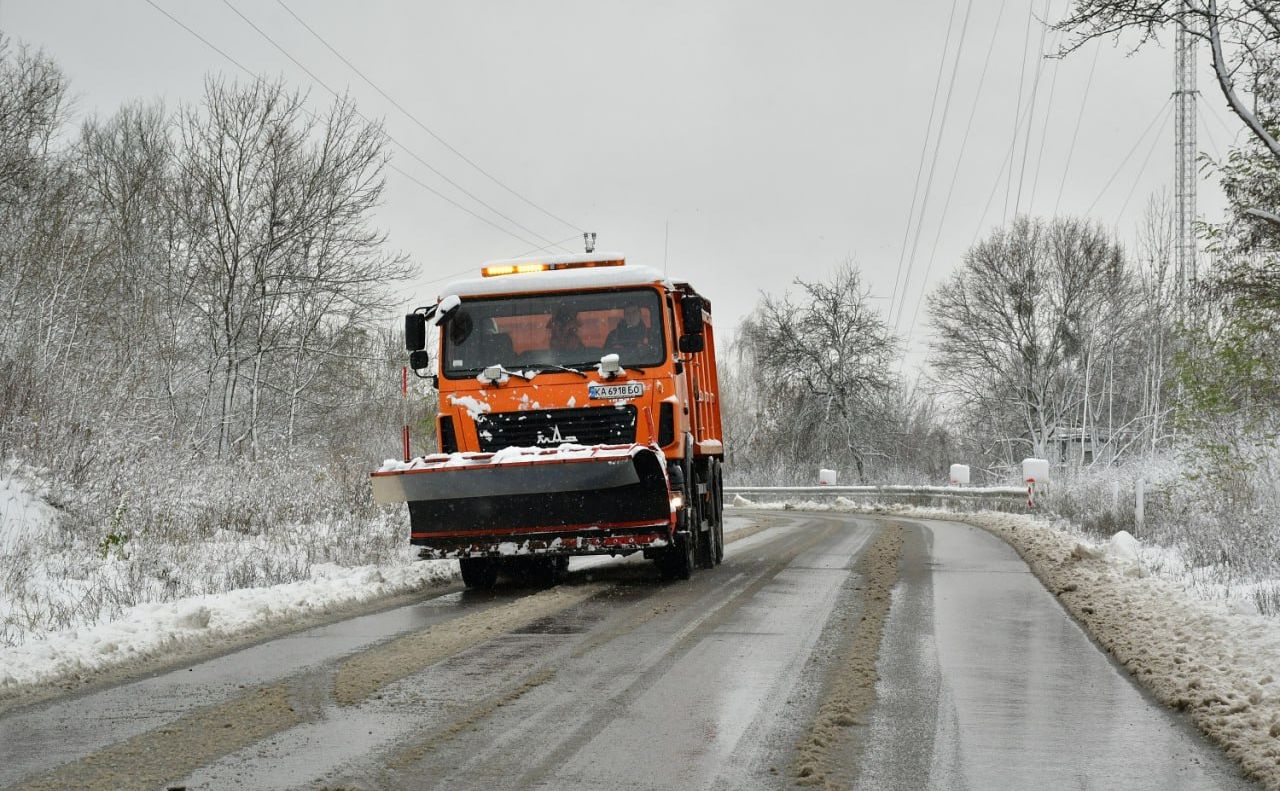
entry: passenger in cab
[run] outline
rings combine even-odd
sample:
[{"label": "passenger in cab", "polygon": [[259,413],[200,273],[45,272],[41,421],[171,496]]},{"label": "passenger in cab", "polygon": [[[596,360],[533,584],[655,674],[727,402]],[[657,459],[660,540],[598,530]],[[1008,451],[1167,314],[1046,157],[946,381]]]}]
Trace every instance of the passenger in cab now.
[{"label": "passenger in cab", "polygon": [[579,322],[576,312],[565,308],[559,308],[553,314],[548,324],[550,332],[550,348],[554,350],[576,350],[586,348],[579,335]]}]

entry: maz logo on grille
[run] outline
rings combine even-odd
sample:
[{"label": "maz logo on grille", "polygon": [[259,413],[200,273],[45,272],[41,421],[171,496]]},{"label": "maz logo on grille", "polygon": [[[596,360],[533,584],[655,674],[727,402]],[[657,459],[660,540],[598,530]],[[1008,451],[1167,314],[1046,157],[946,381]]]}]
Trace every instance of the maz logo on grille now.
[{"label": "maz logo on grille", "polygon": [[524,411],[481,414],[474,419],[482,451],[493,452],[509,446],[526,447],[530,446],[545,447],[568,443],[587,445],[610,444],[627,444],[635,441],[637,420],[637,411],[635,405],[528,410]]},{"label": "maz logo on grille", "polygon": [[550,444],[557,445],[564,443],[576,443],[579,439],[575,436],[562,436],[559,424],[554,424],[550,435],[546,435],[541,431],[537,432],[536,443],[540,445]]}]

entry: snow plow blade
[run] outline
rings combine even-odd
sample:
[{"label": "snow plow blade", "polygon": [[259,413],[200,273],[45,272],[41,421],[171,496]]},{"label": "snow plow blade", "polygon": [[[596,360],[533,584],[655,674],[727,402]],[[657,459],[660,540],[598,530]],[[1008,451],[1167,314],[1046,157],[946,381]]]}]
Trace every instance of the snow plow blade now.
[{"label": "snow plow blade", "polygon": [[438,557],[455,557],[490,553],[583,552],[619,550],[665,545],[673,518],[664,458],[647,446],[627,445],[549,450],[510,448],[494,453],[431,455],[404,464],[390,463],[371,476],[375,501],[384,503],[407,502],[410,511],[411,543],[435,550]]}]

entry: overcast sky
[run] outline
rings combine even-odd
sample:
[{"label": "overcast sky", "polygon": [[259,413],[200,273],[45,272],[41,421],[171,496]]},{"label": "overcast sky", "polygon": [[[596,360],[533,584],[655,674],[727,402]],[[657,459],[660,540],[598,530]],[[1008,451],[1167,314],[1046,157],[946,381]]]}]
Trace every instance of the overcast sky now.
[{"label": "overcast sky", "polygon": [[[321,81],[352,94],[406,148],[525,229],[516,227],[452,187],[403,149],[393,148],[395,165],[510,232],[505,234],[394,172],[379,221],[421,267],[423,277],[405,293],[406,306],[433,300],[448,276],[590,229],[599,233],[599,246],[688,279],[713,301],[718,326],[736,325],[764,291],[782,292],[793,278],[822,278],[847,257],[856,261],[884,311],[916,249],[898,327],[911,328],[920,294],[950,273],[973,240],[1014,212],[1086,214],[1131,239],[1149,196],[1173,181],[1172,51],[1152,48],[1130,57],[1126,47],[1090,46],[1063,61],[1039,59],[1043,28],[1024,0],[873,2],[834,0],[679,2],[442,0],[284,3],[408,112],[498,180],[570,226],[527,204],[458,158],[352,72],[275,0],[230,1]],[[161,98],[170,106],[198,99],[208,73],[241,76],[237,68],[143,0],[0,0],[0,30],[53,56],[71,79],[78,115],[109,114],[123,102]],[[158,5],[253,71],[313,89],[313,107],[326,104],[329,94],[219,0],[153,0]],[[1214,155],[1237,132],[1201,54],[1200,148]],[[907,219],[923,151],[925,176],[934,172],[918,241]],[[1214,217],[1222,201],[1212,180],[1201,185],[1201,213]],[[1027,115],[1034,96],[1034,123],[1021,126],[1012,158],[1015,115]],[[911,348],[927,340],[927,320],[921,308]],[[933,100],[950,19],[951,35],[937,101]],[[1061,16],[1067,0],[1050,0],[1050,19]],[[945,113],[946,126],[935,155],[936,130]],[[1034,0],[1035,16],[1044,18],[1044,0]],[[996,175],[1012,159],[1012,179]],[[925,142],[931,112],[935,133]]]}]

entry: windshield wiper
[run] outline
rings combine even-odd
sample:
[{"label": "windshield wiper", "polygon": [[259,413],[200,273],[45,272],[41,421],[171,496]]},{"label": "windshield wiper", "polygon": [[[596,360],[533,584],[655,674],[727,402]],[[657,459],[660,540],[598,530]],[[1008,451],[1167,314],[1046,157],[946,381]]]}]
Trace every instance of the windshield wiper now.
[{"label": "windshield wiper", "polygon": [[[509,377],[513,376],[521,378],[527,381],[532,379],[533,375],[526,371],[513,371],[508,369],[500,364],[485,367],[476,377],[483,383],[497,385],[502,383]],[[496,370],[498,376],[490,376],[490,374]]]},{"label": "windshield wiper", "polygon": [[550,363],[536,363],[531,365],[534,373],[542,373],[549,369],[557,370],[576,374],[584,378],[589,378],[587,373],[578,369]]},{"label": "windshield wiper", "polygon": [[[619,360],[619,369],[632,371],[641,374],[647,373],[645,369],[634,365],[623,363]],[[605,355],[599,362],[595,363],[596,369],[603,375],[610,375],[604,369],[604,365],[607,358],[611,356],[619,356],[614,354],[612,355]]]}]

